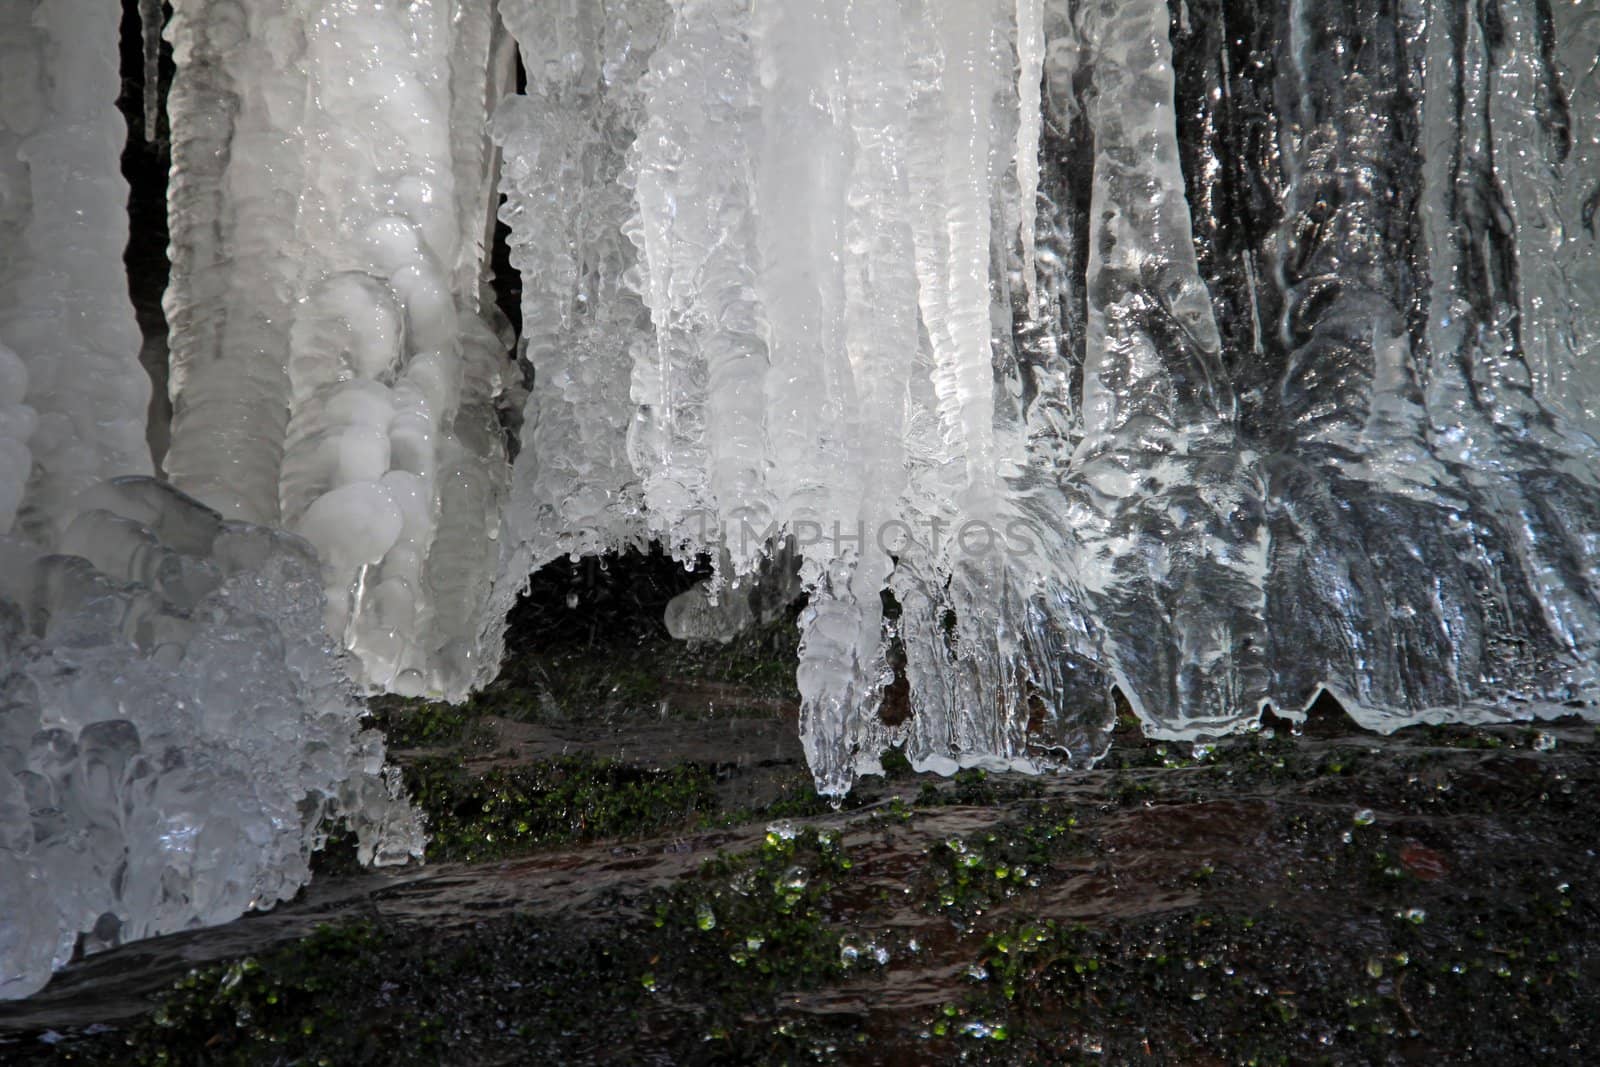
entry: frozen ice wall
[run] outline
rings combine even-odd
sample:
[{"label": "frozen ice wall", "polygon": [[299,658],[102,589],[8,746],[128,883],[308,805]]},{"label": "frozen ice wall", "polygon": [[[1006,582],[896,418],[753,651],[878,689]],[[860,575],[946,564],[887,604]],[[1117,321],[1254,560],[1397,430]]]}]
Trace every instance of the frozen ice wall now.
[{"label": "frozen ice wall", "polygon": [[0,172],[0,536],[13,527],[45,542],[63,532],[62,514],[72,496],[110,475],[151,472],[143,428],[151,383],[137,361],[141,342],[121,258],[128,237],[127,188],[118,163],[127,132],[114,103],[120,88],[117,11],[96,0],[5,0],[0,5]]},{"label": "frozen ice wall", "polygon": [[31,1],[0,6],[5,32],[0,44],[0,999],[38,990],[79,946],[90,952],[127,940],[230,919],[292,896],[309,877],[308,860],[336,817],[354,825],[368,860],[391,863],[421,852],[421,829],[383,758],[382,737],[364,730],[341,655],[324,635],[320,567],[309,545],[292,535],[224,518],[148,475],[144,427],[150,384],[138,362],[140,344],[122,263],[128,194],[117,165],[126,132],[116,108],[119,12],[113,4]]},{"label": "frozen ice wall", "polygon": [[[1191,739],[1251,726],[1267,702],[1292,718],[1327,688],[1368,725],[1553,715],[1593,706],[1600,680],[1600,520],[1595,377],[1600,22],[1580,5],[1347,4],[1309,0],[1026,0],[745,3],[738,0],[611,0],[599,5],[507,5],[530,85],[497,115],[534,378],[507,524],[523,565],[652,535],[685,560],[710,551],[725,584],[747,580],[785,536],[795,539],[809,601],[802,619],[802,730],[819,787],[838,793],[896,743],[921,767],[1081,765],[1104,751],[1114,684],[1154,734]],[[896,668],[910,681],[912,715],[891,727],[876,711]]]},{"label": "frozen ice wall", "polygon": [[315,555],[298,537],[223,518],[160,482],[123,477],[78,496],[57,553],[47,554],[16,539],[0,539],[0,896],[0,999],[30,994],[71,957],[82,934],[86,950],[227,920],[289,898],[309,879],[308,861],[337,816],[351,820],[367,859],[393,863],[421,853],[421,832],[375,731],[365,730],[340,658],[320,627],[321,581]]},{"label": "frozen ice wall", "polygon": [[493,43],[490,5],[439,1],[381,6],[354,0],[181,0],[168,29],[179,71],[169,101],[174,163],[170,200],[174,277],[165,301],[172,330],[173,432],[166,468],[176,485],[231,517],[278,524],[305,535],[323,560],[329,629],[353,651],[363,683],[403,693],[459,696],[488,677],[499,656],[485,606],[494,570],[505,457],[494,406],[508,364],[479,307],[492,168],[484,116],[490,102]]}]

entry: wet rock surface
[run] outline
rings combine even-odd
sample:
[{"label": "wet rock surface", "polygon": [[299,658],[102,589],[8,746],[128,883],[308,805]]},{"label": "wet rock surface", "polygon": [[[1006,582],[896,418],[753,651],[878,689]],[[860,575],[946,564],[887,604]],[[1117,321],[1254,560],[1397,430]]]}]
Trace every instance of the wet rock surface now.
[{"label": "wet rock surface", "polygon": [[[1486,730],[1423,729],[1381,739],[1328,720],[1301,737],[1249,735],[1200,752],[1125,736],[1101,770],[1041,780],[969,773],[950,781],[890,772],[837,812],[772,787],[786,775],[805,781],[801,754],[764,720],[739,719],[719,756],[703,730],[649,733],[651,756],[596,733],[586,756],[543,782],[543,798],[567,790],[568,828],[514,844],[492,863],[436,863],[395,874],[327,874],[293,904],[219,928],[129,945],[73,964],[39,997],[3,1008],[6,1059],[21,1062],[325,1063],[706,1062],[1592,1062],[1600,981],[1593,803],[1600,767],[1592,726]],[[575,725],[476,723],[462,772],[548,769],[554,745],[572,759]],[[586,827],[628,781],[666,787],[681,807],[649,814],[674,830],[589,840]],[[687,766],[711,792],[674,793]]]},{"label": "wet rock surface", "polygon": [[719,644],[687,648],[667,638],[658,608],[697,577],[624,556],[604,575],[589,561],[542,574],[512,627],[520,652],[497,684],[461,708],[389,699],[373,706],[433,832],[428,864],[379,874],[356,867],[348,841],[331,842],[312,885],[290,904],[227,925],[127,945],[73,963],[34,999],[0,1006],[0,1062],[252,1064],[790,1063],[1591,1063],[1600,1044],[1600,867],[1594,830],[1600,754],[1595,727],[1577,722],[1487,729],[1417,727],[1386,738],[1362,732],[1326,701],[1297,737],[1285,725],[1199,747],[1146,740],[1124,715],[1110,755],[1096,770],[1039,779],[968,771],[952,779],[916,775],[893,759],[836,810],[816,798],[795,731],[791,619]]}]

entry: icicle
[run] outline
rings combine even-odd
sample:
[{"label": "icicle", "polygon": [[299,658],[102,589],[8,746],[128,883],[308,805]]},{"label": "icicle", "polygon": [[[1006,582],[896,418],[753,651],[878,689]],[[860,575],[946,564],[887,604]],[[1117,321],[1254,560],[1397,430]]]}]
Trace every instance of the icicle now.
[{"label": "icicle", "polygon": [[1018,60],[1018,96],[1019,108],[1016,159],[1015,163],[1019,193],[1018,225],[1023,254],[1023,275],[1030,315],[1037,305],[1036,227],[1038,215],[1039,158],[1045,15],[1044,0],[1016,0],[1016,40]]},{"label": "icicle", "polygon": [[[128,129],[114,106],[120,88],[117,10],[97,0],[8,0],[0,6],[0,71],[0,115],[0,349],[4,349],[0,402],[13,411],[0,427],[0,513],[17,507],[16,531],[43,544],[53,543],[74,495],[109,476],[150,473],[152,463],[144,434],[151,382],[138,361],[141,340],[128,291],[122,256],[128,239],[127,188],[119,164]],[[27,481],[19,501],[15,481],[19,475]]]},{"label": "icicle", "polygon": [[143,108],[144,138],[147,143],[154,143],[159,136],[160,82],[160,55],[161,33],[164,21],[163,0],[139,0],[139,12],[142,35],[143,59]]},{"label": "icicle", "polygon": [[936,358],[935,380],[942,420],[965,461],[967,494],[978,501],[994,493],[996,455],[993,426],[993,377],[990,341],[990,243],[992,168],[990,139],[994,124],[991,114],[998,74],[994,53],[996,20],[983,4],[934,4],[928,10],[943,58],[942,78],[945,140],[939,166],[945,200],[942,224],[948,244],[942,265],[948,302],[928,323]]},{"label": "icicle", "polygon": [[487,678],[480,641],[497,655],[496,626],[479,621],[488,602],[505,462],[493,406],[505,363],[491,331],[477,319],[489,178],[484,133],[463,116],[481,114],[487,95],[490,13],[429,4],[377,8],[344,0],[290,0],[250,5],[179,0],[172,31],[180,72],[172,93],[174,278],[166,301],[173,328],[174,431],[168,466],[174,481],[229,514],[283,521],[313,542],[324,560],[329,626],[357,653],[363,682],[411,694],[461,695]]},{"label": "icicle", "polygon": [[[173,416],[171,446],[163,464],[175,485],[232,518],[269,523],[278,520],[278,483],[289,408],[288,347],[299,262],[287,241],[294,231],[307,145],[301,129],[306,96],[304,14],[287,0],[265,0],[246,9],[226,0],[175,0],[168,29],[177,69],[167,104],[173,163],[168,195],[172,275],[163,303],[168,318]],[[277,36],[272,50],[264,42],[268,34]]]},{"label": "icicle", "polygon": [[640,216],[628,229],[640,253],[641,295],[649,308],[656,335],[638,347],[631,393],[639,412],[629,434],[629,454],[644,480],[644,500],[653,529],[679,558],[689,559],[705,544],[725,543],[733,555],[736,574],[749,571],[762,550],[763,535],[773,513],[772,488],[763,484],[762,427],[768,416],[763,399],[775,385],[762,373],[766,358],[753,290],[757,253],[747,177],[755,129],[752,88],[756,75],[747,27],[748,6],[735,0],[689,0],[678,8],[670,36],[653,55],[643,88],[646,121],[636,142],[632,167]]},{"label": "icicle", "polygon": [[[638,209],[626,175],[632,132],[646,121],[642,79],[667,15],[665,4],[653,1],[626,5],[585,5],[565,9],[525,2],[503,4],[501,9],[530,73],[526,96],[508,96],[494,115],[493,133],[506,159],[501,181],[506,200],[500,216],[510,227],[511,262],[521,273],[522,358],[533,370],[533,383],[523,413],[523,434],[506,511],[506,577],[501,586],[512,595],[528,572],[561,555],[595,554],[642,539],[640,476],[629,463],[627,438],[636,416],[630,389],[636,350],[655,346],[639,291],[638,250],[627,234]],[[581,210],[563,210],[567,199],[581,203]]]}]

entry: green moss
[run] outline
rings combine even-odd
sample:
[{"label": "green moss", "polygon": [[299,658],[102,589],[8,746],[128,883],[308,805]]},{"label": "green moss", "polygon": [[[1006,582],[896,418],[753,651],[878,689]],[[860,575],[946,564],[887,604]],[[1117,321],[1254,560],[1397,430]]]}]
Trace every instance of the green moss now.
[{"label": "green moss", "polygon": [[658,990],[715,987],[725,1010],[737,1011],[752,1000],[789,989],[810,988],[855,968],[876,966],[871,947],[840,937],[835,894],[855,865],[832,831],[809,829],[794,831],[779,827],[769,831],[760,850],[708,860],[698,877],[655,896],[649,910],[661,951],[655,979]]},{"label": "green moss", "polygon": [[459,745],[479,748],[489,739],[476,728],[479,717],[478,710],[468,705],[458,705],[414,699],[385,696],[374,698],[369,704],[369,712],[376,726],[383,731],[388,749],[396,750],[440,748]]},{"label": "green moss", "polygon": [[1077,830],[1078,818],[1070,808],[1050,804],[1025,823],[1005,823],[984,834],[951,837],[930,851],[917,881],[917,896],[925,910],[944,913],[963,927],[1006,900],[1038,888],[1054,866],[1068,857],[1092,852],[1093,843]]},{"label": "green moss", "polygon": [[612,760],[573,756],[470,774],[451,758],[422,759],[405,766],[407,788],[428,819],[430,860],[480,861],[556,844],[599,838],[640,836],[688,825],[717,806],[712,774],[698,765],[681,765],[660,771],[643,769]]},{"label": "green moss", "polygon": [[346,1063],[363,1054],[364,1039],[348,1026],[346,996],[363,984],[362,976],[382,972],[386,946],[371,924],[324,926],[291,947],[268,954],[195,970],[179,981],[147,1019],[126,1036],[120,1062],[144,1065],[251,1064],[263,1062],[265,1048],[279,1049],[286,1062]]}]

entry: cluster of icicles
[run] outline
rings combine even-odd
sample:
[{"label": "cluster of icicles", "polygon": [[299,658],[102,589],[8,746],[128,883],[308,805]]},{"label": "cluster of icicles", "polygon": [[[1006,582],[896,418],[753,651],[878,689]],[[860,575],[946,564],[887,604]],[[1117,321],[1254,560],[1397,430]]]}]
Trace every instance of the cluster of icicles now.
[{"label": "cluster of icicles", "polygon": [[[1600,194],[1600,20],[1571,7],[1502,2],[1494,25],[1443,0],[1398,17],[1379,4],[1292,0],[1259,7],[1246,36],[1164,0],[673,0],[563,5],[501,3],[527,72],[526,92],[504,98],[493,114],[532,382],[503,520],[499,607],[543,560],[654,539],[685,560],[709,551],[729,597],[784,537],[800,562],[802,736],[820,790],[841,794],[895,745],[919,768],[1084,766],[1106,751],[1115,686],[1153,735],[1197,739],[1251,726],[1267,704],[1293,719],[1328,689],[1365,725],[1559,715],[1590,706],[1600,684],[1600,262],[1594,225]],[[909,682],[911,715],[891,727],[877,710],[897,671]]]},{"label": "cluster of icicles", "polygon": [[[543,563],[657,541],[684,562],[711,556],[713,600],[793,561],[802,590],[801,731],[819,790],[839,795],[895,745],[919,768],[1086,766],[1106,750],[1116,687],[1153,735],[1197,739],[1251,726],[1268,703],[1292,718],[1327,689],[1367,726],[1591,713],[1600,684],[1600,177],[1600,18],[1581,5],[1502,0],[1490,15],[1457,1],[1295,0],[1256,5],[1247,29],[1167,0],[174,0],[165,32],[178,70],[164,109],[171,133],[170,442],[156,483],[144,416],[149,390],[120,261],[127,232],[114,8],[95,0],[0,0],[0,526],[0,697],[19,710],[0,724],[0,914],[27,914],[40,936],[0,942],[0,994],[33,989],[86,930],[100,943],[219,919],[294,891],[329,816],[355,817],[379,859],[415,852],[419,833],[338,675],[341,661],[361,688],[460,699],[497,672],[506,610]],[[493,307],[488,249],[498,202],[522,285],[519,339]],[[144,0],[148,131],[163,116],[154,73],[162,4]],[[897,673],[907,680],[911,713],[890,725],[877,709]]]}]

